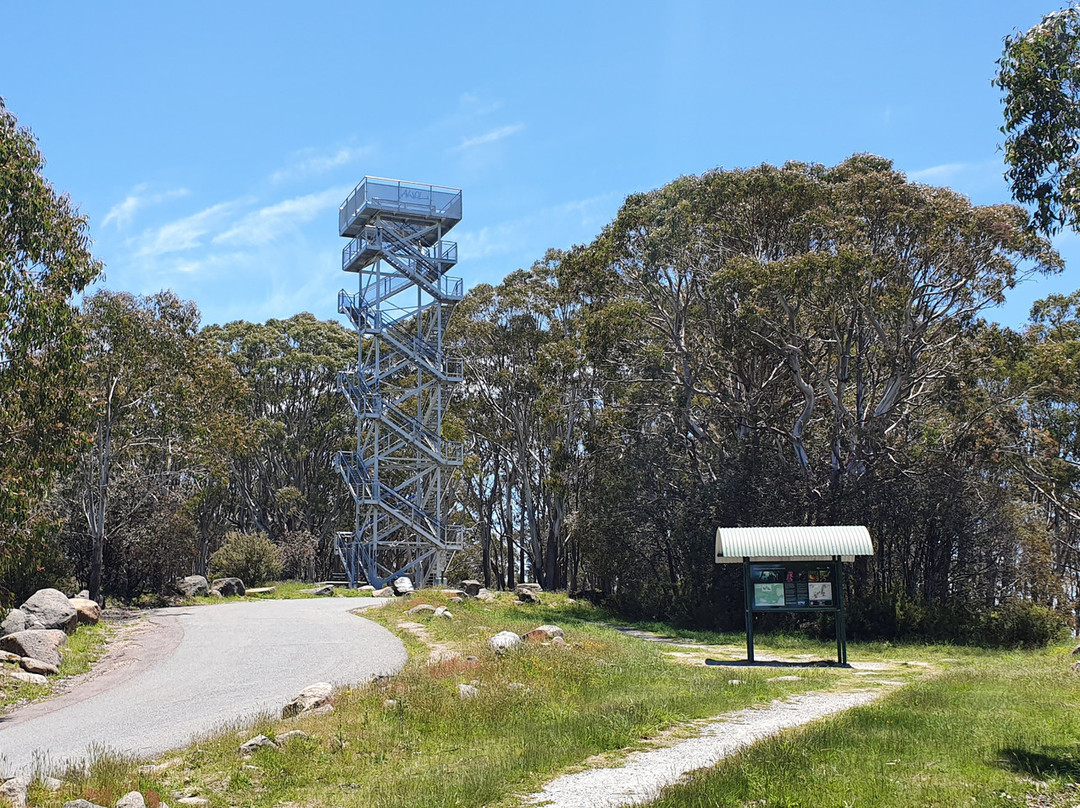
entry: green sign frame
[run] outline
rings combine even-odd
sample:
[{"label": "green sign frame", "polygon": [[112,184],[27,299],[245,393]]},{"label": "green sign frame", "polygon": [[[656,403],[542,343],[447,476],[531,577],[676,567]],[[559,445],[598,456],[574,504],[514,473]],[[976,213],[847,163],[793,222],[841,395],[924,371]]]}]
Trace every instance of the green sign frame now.
[{"label": "green sign frame", "polygon": [[755,613],[782,612],[834,612],[836,626],[837,664],[847,665],[843,572],[841,556],[832,556],[831,559],[815,560],[784,559],[752,561],[749,557],[743,559],[745,614],[747,637],[747,662],[754,663],[754,640],[753,617]]}]

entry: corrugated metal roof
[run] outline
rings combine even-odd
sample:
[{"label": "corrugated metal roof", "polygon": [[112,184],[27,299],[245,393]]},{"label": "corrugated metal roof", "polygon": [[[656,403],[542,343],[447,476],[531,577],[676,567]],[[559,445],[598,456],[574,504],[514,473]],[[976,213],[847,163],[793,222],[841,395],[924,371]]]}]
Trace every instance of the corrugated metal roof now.
[{"label": "corrugated metal roof", "polygon": [[834,556],[853,557],[857,555],[873,555],[873,546],[868,530],[863,526],[793,526],[779,527],[718,528],[716,535],[716,563],[737,562],[747,557],[754,559],[805,558],[830,558]]}]

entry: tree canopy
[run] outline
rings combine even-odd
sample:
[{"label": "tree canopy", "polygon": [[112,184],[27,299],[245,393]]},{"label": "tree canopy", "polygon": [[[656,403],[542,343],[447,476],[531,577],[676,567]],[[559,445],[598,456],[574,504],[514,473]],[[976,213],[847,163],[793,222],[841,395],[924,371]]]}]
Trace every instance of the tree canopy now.
[{"label": "tree canopy", "polygon": [[1033,205],[1032,224],[1041,232],[1050,236],[1065,226],[1076,230],[1080,224],[1080,24],[1080,9],[1071,6],[1047,15],[1028,31],[1007,36],[995,83],[1004,91],[1004,123],[1001,130],[1006,136],[1004,148],[1007,173],[1015,200]]},{"label": "tree canopy", "polygon": [[87,224],[66,195],[57,193],[43,176],[44,162],[29,129],[21,127],[0,98],[0,533],[0,600],[20,581],[33,580],[41,570],[42,515],[34,510],[49,491],[56,474],[69,466],[82,437],[82,417],[87,401],[82,360],[82,339],[71,300],[102,272],[102,265],[92,258]]}]

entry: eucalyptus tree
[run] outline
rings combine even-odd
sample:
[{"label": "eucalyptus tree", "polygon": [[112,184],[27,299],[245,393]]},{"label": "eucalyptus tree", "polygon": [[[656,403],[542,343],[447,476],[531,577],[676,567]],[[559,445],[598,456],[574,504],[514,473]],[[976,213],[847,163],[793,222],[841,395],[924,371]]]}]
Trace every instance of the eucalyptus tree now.
[{"label": "eucalyptus tree", "polygon": [[[99,599],[106,580],[115,593],[127,596],[159,588],[171,577],[192,570],[196,534],[190,523],[189,501],[221,474],[214,455],[220,453],[230,419],[234,419],[238,388],[233,371],[208,349],[199,335],[199,314],[196,306],[166,291],[147,297],[103,290],[84,300],[80,318],[87,335],[85,359],[92,398],[89,422],[91,437],[65,487],[73,510],[68,530],[74,541],[74,557],[85,560],[86,579],[91,598]],[[85,536],[86,553],[78,550]]]},{"label": "eucalyptus tree", "polygon": [[[479,533],[483,572],[489,579],[495,574],[491,564],[501,559],[500,583],[512,588],[517,574],[524,578],[526,571],[520,562],[524,556],[534,579],[547,589],[567,585],[576,479],[582,447],[582,420],[590,400],[591,377],[582,351],[577,305],[559,286],[556,273],[565,256],[554,250],[529,269],[510,273],[498,287],[479,285],[466,298],[448,336],[465,355],[467,379],[458,407],[459,417],[468,427],[470,455],[466,480],[467,500]],[[520,568],[515,572],[515,549]]]},{"label": "eucalyptus tree", "polygon": [[101,273],[102,265],[91,256],[87,223],[66,195],[57,193],[43,175],[44,162],[31,131],[21,126],[0,98],[0,532],[0,603],[21,595],[41,582],[34,580],[49,550],[47,524],[35,509],[49,491],[57,473],[67,468],[82,439],[81,422],[87,401],[80,332],[71,300]]},{"label": "eucalyptus tree", "polygon": [[1000,131],[1007,136],[1004,148],[1008,179],[1015,199],[1022,203],[1034,205],[1032,225],[1041,232],[1051,236],[1063,227],[1080,228],[1080,56],[1080,9],[1071,6],[1049,14],[1027,31],[1007,36],[995,84],[1004,91],[1004,123]]},{"label": "eucalyptus tree", "polygon": [[[707,562],[712,525],[865,519],[905,487],[904,476],[921,457],[911,447],[926,444],[931,421],[948,416],[938,407],[944,387],[963,375],[974,321],[1026,272],[1057,270],[1061,262],[1044,240],[1027,231],[1024,211],[1012,206],[977,207],[953,191],[910,183],[883,158],[860,154],[833,168],[795,163],[685,177],[651,194],[632,196],[602,235],[566,272],[587,300],[591,349],[600,370],[607,436],[592,442],[589,500],[628,512],[641,564],[619,572],[624,582],[632,572],[660,582],[670,594],[710,585],[693,569]],[[945,529],[938,508],[911,508],[921,521],[887,534],[911,549],[913,535],[929,543],[922,572],[940,558],[955,558],[958,536],[980,518],[975,512]],[[933,497],[936,475],[947,477],[958,469],[924,466],[927,483],[919,496]],[[601,562],[613,556],[612,539],[600,542],[593,557]],[[930,583],[925,575],[914,577],[916,595],[928,595]]]},{"label": "eucalyptus tree", "polygon": [[325,575],[329,570],[334,535],[351,517],[351,502],[333,465],[334,454],[346,448],[355,423],[345,397],[336,390],[337,373],[357,361],[356,334],[335,321],[321,321],[304,312],[284,320],[270,319],[264,325],[241,321],[205,328],[203,333],[234,366],[247,387],[244,409],[250,433],[231,455],[228,521],[240,530],[265,532],[278,542],[288,534],[309,534],[318,544],[318,568]]}]

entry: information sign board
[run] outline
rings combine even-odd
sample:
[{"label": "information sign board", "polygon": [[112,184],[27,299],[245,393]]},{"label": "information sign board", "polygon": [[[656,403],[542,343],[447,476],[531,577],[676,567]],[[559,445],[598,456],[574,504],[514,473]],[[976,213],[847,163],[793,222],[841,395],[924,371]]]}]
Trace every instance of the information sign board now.
[{"label": "information sign board", "polygon": [[829,562],[790,562],[750,563],[750,581],[752,588],[752,609],[757,610],[831,610],[837,608],[833,595],[833,581],[835,574],[835,565]]}]

